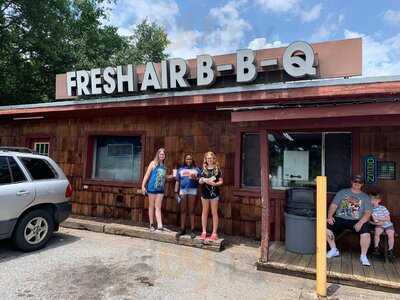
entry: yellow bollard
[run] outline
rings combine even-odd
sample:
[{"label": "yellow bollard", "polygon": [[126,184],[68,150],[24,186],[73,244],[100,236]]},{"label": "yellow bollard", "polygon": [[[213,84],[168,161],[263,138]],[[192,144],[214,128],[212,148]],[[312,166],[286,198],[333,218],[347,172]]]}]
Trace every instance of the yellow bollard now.
[{"label": "yellow bollard", "polygon": [[316,206],[317,210],[316,235],[316,290],[317,296],[322,297],[327,297],[327,275],[326,246],[326,233],[327,201],[327,181],[326,176],[317,176],[317,202]]}]

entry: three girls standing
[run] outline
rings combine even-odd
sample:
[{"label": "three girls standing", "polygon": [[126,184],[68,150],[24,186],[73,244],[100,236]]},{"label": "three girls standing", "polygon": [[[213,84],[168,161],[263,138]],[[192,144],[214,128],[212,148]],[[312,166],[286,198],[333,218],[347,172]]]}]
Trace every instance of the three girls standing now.
[{"label": "three girls standing", "polygon": [[[202,216],[202,231],[200,239],[205,240],[207,237],[207,223],[210,206],[213,222],[212,233],[208,240],[216,241],[218,238],[217,232],[218,228],[218,202],[220,198],[219,188],[223,183],[222,175],[215,153],[211,152],[205,153],[203,161],[203,169],[197,168],[191,154],[185,154],[183,165],[177,171],[176,177],[177,185],[175,191],[179,191],[177,199],[180,203],[181,213],[181,228],[176,237],[178,237],[186,233],[186,215],[189,211],[190,219],[190,234],[191,238],[195,238],[194,229],[195,222],[194,217],[194,212],[198,187],[198,182],[201,186]],[[163,230],[161,211],[162,202],[165,190],[165,180],[174,177],[165,175],[167,170],[164,163],[166,157],[165,153],[165,149],[161,148],[157,152],[155,157],[148,167],[142,182],[142,192],[149,195],[149,218],[151,230]],[[157,222],[157,228],[154,224],[154,210]]]}]

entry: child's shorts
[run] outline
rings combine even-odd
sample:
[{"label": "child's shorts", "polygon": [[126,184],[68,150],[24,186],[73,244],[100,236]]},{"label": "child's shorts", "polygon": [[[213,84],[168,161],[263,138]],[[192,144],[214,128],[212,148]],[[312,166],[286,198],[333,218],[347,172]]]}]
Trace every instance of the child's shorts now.
[{"label": "child's shorts", "polygon": [[197,194],[197,189],[195,188],[187,188],[185,189],[180,189],[179,194],[180,196],[189,195],[196,196]]}]

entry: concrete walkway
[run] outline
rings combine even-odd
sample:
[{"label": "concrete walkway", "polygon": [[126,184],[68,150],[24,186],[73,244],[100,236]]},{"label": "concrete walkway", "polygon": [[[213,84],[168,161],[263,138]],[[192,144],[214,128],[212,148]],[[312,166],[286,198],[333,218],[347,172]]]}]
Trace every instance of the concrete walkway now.
[{"label": "concrete walkway", "polygon": [[[216,252],[142,239],[80,230],[62,228],[54,237],[46,248],[41,251],[26,254],[13,251],[9,242],[0,242],[0,286],[2,286],[2,299],[146,299],[256,299],[314,299],[314,281],[290,276],[257,271],[253,263],[259,255],[259,246],[257,242],[233,237],[224,251]],[[332,298],[341,299],[389,299],[400,299],[399,295],[373,291],[338,285],[330,285]]]}]

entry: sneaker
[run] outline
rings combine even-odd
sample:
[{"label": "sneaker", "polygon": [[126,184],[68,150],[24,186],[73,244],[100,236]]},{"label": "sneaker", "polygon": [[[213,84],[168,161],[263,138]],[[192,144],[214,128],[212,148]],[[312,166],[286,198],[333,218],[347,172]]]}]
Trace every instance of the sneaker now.
[{"label": "sneaker", "polygon": [[388,251],[388,255],[387,255],[390,262],[394,262],[395,256],[393,249],[389,250]]},{"label": "sneaker", "polygon": [[164,231],[164,229],[161,225],[161,227],[158,227],[157,230],[160,231]]},{"label": "sneaker", "polygon": [[366,255],[360,255],[360,261],[363,266],[370,266],[370,263]]},{"label": "sneaker", "polygon": [[380,247],[374,247],[374,249],[372,253],[374,256],[380,256],[381,254],[379,248]]},{"label": "sneaker", "polygon": [[149,227],[150,231],[155,231],[156,230],[156,226],[154,224],[150,224],[150,229]]},{"label": "sneaker", "polygon": [[197,234],[193,231],[195,230],[190,230],[189,233],[191,239],[195,239],[196,235]]},{"label": "sneaker", "polygon": [[202,234],[201,234],[199,239],[204,241],[206,238],[207,233],[206,232],[202,232]]},{"label": "sneaker", "polygon": [[181,229],[176,233],[175,237],[178,238],[182,237],[181,236],[186,234],[186,229]]},{"label": "sneaker", "polygon": [[340,254],[338,250],[339,249],[333,248],[328,251],[326,256],[328,259],[339,256]]}]

